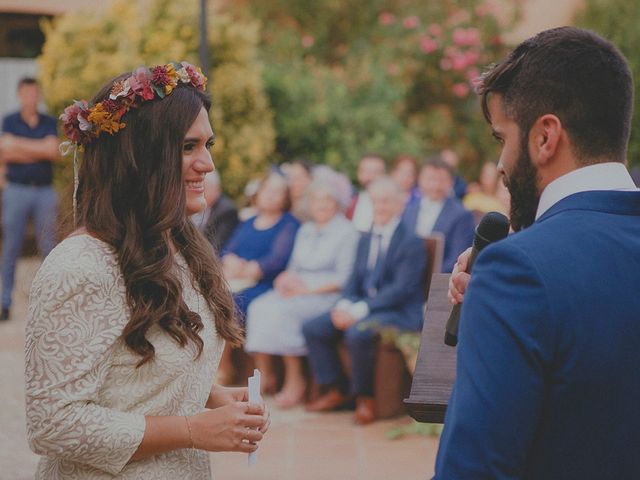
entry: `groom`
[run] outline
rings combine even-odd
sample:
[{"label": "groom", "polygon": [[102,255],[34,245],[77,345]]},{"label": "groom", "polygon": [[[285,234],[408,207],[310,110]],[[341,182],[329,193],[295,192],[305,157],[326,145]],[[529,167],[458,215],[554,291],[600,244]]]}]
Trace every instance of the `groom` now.
[{"label": "groom", "polygon": [[[633,97],[632,79],[626,60],[612,44],[593,33],[575,28],[561,28],[543,32],[521,44],[503,61],[485,75],[480,86],[484,110],[495,137],[502,146],[499,168],[512,196],[512,227],[519,232],[485,249],[477,259],[464,300],[459,335],[457,374],[437,457],[435,480],[483,479],[610,480],[640,478],[640,376],[640,195],[625,167]],[[461,291],[466,276],[454,274],[453,284]]]}]

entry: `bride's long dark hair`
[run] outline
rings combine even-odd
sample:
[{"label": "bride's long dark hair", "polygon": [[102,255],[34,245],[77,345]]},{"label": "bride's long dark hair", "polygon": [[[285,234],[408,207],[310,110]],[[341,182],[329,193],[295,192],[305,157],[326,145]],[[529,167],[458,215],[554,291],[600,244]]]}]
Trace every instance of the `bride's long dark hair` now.
[{"label": "bride's long dark hair", "polygon": [[[181,346],[194,341],[200,354],[203,348],[203,341],[199,334],[203,326],[200,315],[190,310],[184,301],[172,246],[182,254],[190,270],[195,286],[204,297],[214,317],[217,334],[236,346],[242,344],[242,332],[236,319],[233,298],[223,277],[219,262],[210,245],[188,218],[186,210],[186,192],[182,172],[182,154],[184,137],[203,107],[209,112],[211,104],[207,96],[192,86],[180,85],[163,99],[149,101],[125,114],[126,128],[114,135],[104,134],[86,147],[79,173],[77,224],[112,247],[123,275],[130,318],[121,335],[127,347],[141,356],[139,366],[152,359],[156,351],[145,335],[156,324],[164,330]],[[103,87],[93,100],[93,104],[106,99],[114,82],[127,77],[130,73],[116,78]]]}]

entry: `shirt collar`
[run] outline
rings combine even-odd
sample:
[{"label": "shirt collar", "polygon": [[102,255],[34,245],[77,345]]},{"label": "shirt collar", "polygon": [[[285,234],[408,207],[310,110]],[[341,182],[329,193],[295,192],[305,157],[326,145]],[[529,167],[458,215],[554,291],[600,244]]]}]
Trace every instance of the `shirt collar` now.
[{"label": "shirt collar", "polygon": [[424,206],[440,206],[444,204],[446,200],[447,199],[438,200],[440,201],[435,201],[430,199],[426,196],[421,197],[421,205]]},{"label": "shirt collar", "polygon": [[617,162],[605,162],[578,168],[556,179],[547,185],[541,195],[536,214],[536,220],[541,217],[544,213],[561,200],[575,193],[598,190],[638,190],[624,164]]},{"label": "shirt collar", "polygon": [[385,225],[381,227],[381,226],[374,225],[372,228],[372,234],[380,234],[384,237],[390,237],[395,231],[400,222],[400,217],[396,217],[391,220]]}]

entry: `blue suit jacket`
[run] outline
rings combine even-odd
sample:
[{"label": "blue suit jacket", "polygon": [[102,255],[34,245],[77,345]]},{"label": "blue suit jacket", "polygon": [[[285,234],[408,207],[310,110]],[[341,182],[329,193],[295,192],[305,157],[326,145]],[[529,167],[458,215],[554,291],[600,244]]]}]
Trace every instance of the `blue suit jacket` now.
[{"label": "blue suit jacket", "polygon": [[640,478],[640,241],[640,192],[596,192],[577,193],[557,203],[531,227],[489,247],[478,256],[462,310],[459,335],[457,377],[447,413],[436,464],[436,479],[620,480]]},{"label": "blue suit jacket", "polygon": [[[464,208],[462,204],[455,198],[450,197],[446,199],[441,212],[434,225],[433,231],[442,233],[445,237],[444,254],[442,269],[443,272],[451,272],[456,262],[458,256],[465,250],[472,245],[475,229],[475,225],[472,213]],[[413,232],[415,233],[420,206],[421,199],[418,198],[408,204],[403,215],[403,221],[409,228]]]},{"label": "blue suit jacket", "polygon": [[424,284],[427,262],[427,253],[423,242],[401,223],[393,234],[387,250],[376,295],[369,299],[364,288],[367,271],[371,234],[367,233],[362,234],[357,247],[354,269],[343,289],[342,296],[354,302],[364,300],[369,307],[371,316],[378,312],[398,312],[399,327],[418,331],[422,325],[422,311],[425,298]]}]

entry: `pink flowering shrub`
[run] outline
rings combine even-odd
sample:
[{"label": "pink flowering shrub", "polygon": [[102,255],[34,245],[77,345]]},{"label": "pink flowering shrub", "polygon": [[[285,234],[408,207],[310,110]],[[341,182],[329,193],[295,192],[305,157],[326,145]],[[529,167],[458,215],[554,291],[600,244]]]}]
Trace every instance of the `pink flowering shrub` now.
[{"label": "pink flowering shrub", "polygon": [[444,148],[453,148],[462,158],[462,166],[472,173],[481,160],[492,157],[496,152],[473,90],[478,77],[487,65],[499,60],[506,51],[500,35],[507,25],[499,23],[494,10],[494,0],[442,0],[431,2],[420,0],[355,0],[348,2],[293,0],[275,0],[271,2],[245,2],[252,14],[262,22],[263,59],[277,134],[275,159],[282,162],[300,155],[344,169],[353,175],[359,155],[366,151],[376,151],[390,158],[400,153],[408,153],[421,157]]}]

